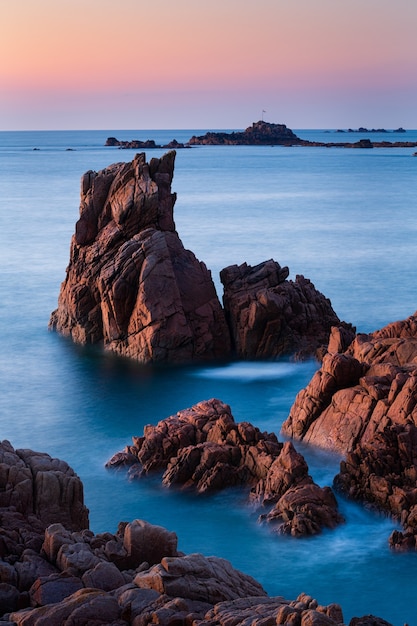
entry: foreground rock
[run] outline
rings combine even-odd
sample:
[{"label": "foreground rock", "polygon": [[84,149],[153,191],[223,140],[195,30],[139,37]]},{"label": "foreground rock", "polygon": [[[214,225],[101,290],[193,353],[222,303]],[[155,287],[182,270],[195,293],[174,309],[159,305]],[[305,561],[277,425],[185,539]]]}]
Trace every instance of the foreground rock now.
[{"label": "foreground rock", "polygon": [[[320,369],[314,376],[307,387],[299,393],[283,427],[284,433],[294,438],[336,451],[347,458],[341,463],[341,470],[335,481],[336,487],[351,497],[366,502],[389,513],[401,522],[404,528],[404,534],[396,532],[391,539],[391,545],[397,548],[417,547],[417,501],[417,315],[415,314],[405,320],[393,323],[369,335],[359,334],[343,352],[330,351],[324,358]],[[328,348],[342,347],[343,341],[338,340],[336,328]]]},{"label": "foreground rock", "polygon": [[224,307],[231,331],[234,350],[238,358],[268,358],[272,356],[295,355],[299,358],[311,357],[327,346],[332,326],[341,326],[354,337],[354,330],[350,325],[340,321],[327,298],[315,289],[314,285],[307,279],[302,276],[297,276],[295,282],[287,280],[289,273],[288,267],[282,267],[272,259],[254,267],[245,264],[231,266],[222,270],[220,277],[224,287]]},{"label": "foreground rock", "polygon": [[[342,608],[336,604],[323,606],[303,592],[293,601],[280,597],[268,597],[261,585],[251,577],[235,569],[224,559],[196,554],[184,555],[178,551],[176,534],[141,520],[120,523],[117,532],[95,534],[88,529],[88,519],[80,490],[70,506],[65,487],[67,477],[80,481],[66,463],[42,453],[14,450],[9,442],[0,442],[0,494],[8,494],[0,501],[0,622],[6,626],[47,626],[78,625],[146,626],[152,624],[201,626],[228,625],[245,626],[249,621],[254,626],[263,626],[267,623],[287,625],[338,626],[343,624]],[[35,498],[30,502],[28,482],[35,483],[41,472],[44,485],[57,479],[63,490],[51,489],[47,498]],[[68,526],[56,522],[46,527],[49,515],[60,510]],[[353,618],[350,624],[389,624],[376,618],[371,622],[365,618]],[[76,515],[80,515],[78,525],[72,522]],[[31,479],[28,473],[28,466],[34,471]],[[36,514],[32,505],[36,501]],[[9,526],[14,517],[14,527]]]},{"label": "foreground rock", "polygon": [[133,444],[117,454],[107,463],[107,467],[127,467],[130,478],[138,478],[155,471],[163,472],[162,481],[165,485],[192,489],[201,494],[215,491],[232,486],[241,486],[250,490],[250,499],[254,505],[269,509],[263,514],[260,520],[275,523],[278,532],[298,537],[320,533],[323,528],[333,528],[344,520],[338,511],[337,502],[330,488],[321,488],[313,482],[304,459],[294,448],[290,442],[280,443],[274,434],[263,433],[248,422],[235,423],[229,406],[215,399],[197,404],[160,422],[155,426],[146,426],[142,437],[133,437]]},{"label": "foreground rock", "polygon": [[105,348],[143,362],[183,362],[222,358],[229,355],[230,347],[229,333],[210,273],[191,251],[185,250],[175,230],[173,211],[176,195],[170,192],[176,152],[169,152],[160,159],[153,159],[147,165],[144,154],[137,155],[132,162],[115,164],[99,172],[87,172],[82,179],[80,214],[72,240],[66,278],[61,287],[57,310],[51,314],[50,327],[80,343],[102,343]]}]

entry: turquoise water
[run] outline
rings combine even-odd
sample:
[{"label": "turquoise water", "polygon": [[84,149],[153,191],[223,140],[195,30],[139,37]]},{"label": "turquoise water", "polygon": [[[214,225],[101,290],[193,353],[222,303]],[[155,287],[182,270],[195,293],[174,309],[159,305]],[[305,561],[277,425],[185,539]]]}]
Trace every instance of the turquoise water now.
[{"label": "turquoise water", "polygon": [[[298,541],[274,535],[270,528],[257,524],[257,513],[248,507],[244,493],[232,491],[201,499],[161,488],[156,478],[130,484],[124,475],[104,470],[106,460],[150,424],[206,398],[217,397],[230,404],[236,421],[249,420],[264,430],[278,433],[298,390],[308,383],[317,365],[312,362],[237,363],[215,367],[150,368],[76,345],[47,330],[49,315],[54,308],[69,256],[69,243],[78,214],[80,179],[83,172],[132,158],[135,152],[103,147],[107,137],[186,141],[192,135],[206,131],[105,131],[0,133],[0,382],[0,437],[19,447],[30,447],[67,460],[82,478],[93,531],[116,530],[118,521],[141,517],[178,533],[180,550],[214,554],[230,559],[235,566],[255,576],[269,592],[293,598],[303,591],[316,597],[320,603],[341,602],[346,622],[354,615],[377,614],[399,626],[416,624],[417,554],[391,554],[386,541],[394,525],[387,519],[343,500],[339,501],[347,523],[316,538]],[[173,189],[178,195],[174,218],[182,242],[209,266],[220,294],[219,270],[229,264],[246,262],[254,264],[271,257],[290,268],[290,278],[304,273],[331,301],[339,317],[356,325],[359,331],[370,331],[415,312],[417,252],[415,243],[417,158],[412,158],[413,149],[350,150],[318,148],[198,147],[177,152]],[[338,459],[297,446],[306,455],[314,478],[320,485],[330,484],[338,468]],[[340,136],[317,131],[295,131],[303,138],[333,141]],[[416,130],[401,136],[384,135],[380,138],[417,140]],[[164,150],[152,150],[146,157],[160,156]]]}]

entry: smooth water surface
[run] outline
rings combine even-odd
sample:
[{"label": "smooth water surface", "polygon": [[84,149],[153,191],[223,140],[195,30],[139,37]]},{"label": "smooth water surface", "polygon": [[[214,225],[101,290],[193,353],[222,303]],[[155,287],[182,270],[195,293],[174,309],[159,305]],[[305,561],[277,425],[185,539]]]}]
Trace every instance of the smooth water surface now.
[{"label": "smooth water surface", "polygon": [[[416,624],[417,554],[391,554],[386,541],[395,524],[352,503],[339,500],[347,523],[314,539],[296,540],[275,535],[271,528],[258,524],[258,512],[248,506],[244,492],[232,491],[202,498],[162,488],[157,478],[130,483],[123,473],[109,472],[103,467],[109,457],[143,432],[143,427],[202,400],[217,397],[230,404],[236,421],[249,420],[263,430],[279,432],[297,392],[308,383],[317,366],[315,362],[234,363],[201,367],[145,367],[91,348],[83,348],[47,330],[49,315],[55,307],[69,257],[69,244],[78,215],[80,180],[83,172],[133,158],[134,151],[103,147],[107,137],[184,141],[206,131],[0,132],[0,382],[0,438],[9,439],[14,447],[30,447],[67,460],[83,480],[92,531],[115,531],[119,521],[140,517],[177,532],[181,551],[214,554],[230,559],[234,566],[256,577],[270,593],[294,598],[303,591],[317,598],[320,603],[340,602],[347,623],[353,615],[378,614],[398,626]],[[417,265],[416,228],[416,183],[417,159],[412,157],[413,149],[351,149],[207,146],[177,151],[173,189],[178,195],[175,211],[176,228],[185,246],[210,268],[220,296],[219,271],[227,265],[246,262],[253,265],[271,257],[290,268],[290,278],[303,273],[330,299],[337,315],[365,333],[412,314],[416,308],[415,269]],[[313,478],[321,485],[331,484],[340,460],[296,444],[307,458]],[[297,130],[301,138],[338,141],[339,135]],[[416,131],[398,137],[391,134],[382,138],[417,140]],[[147,159],[163,154],[164,150],[147,151]],[[358,141],[357,133],[342,140]]]}]

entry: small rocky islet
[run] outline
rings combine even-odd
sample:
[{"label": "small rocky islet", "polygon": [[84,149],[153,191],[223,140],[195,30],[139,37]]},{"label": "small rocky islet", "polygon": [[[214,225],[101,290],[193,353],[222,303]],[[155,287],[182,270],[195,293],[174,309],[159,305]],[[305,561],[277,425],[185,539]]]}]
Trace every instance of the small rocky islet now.
[{"label": "small rocky islet", "polygon": [[[231,408],[218,399],[205,400],[144,429],[143,436],[133,435],[132,444],[109,460],[108,467],[124,468],[130,477],[141,479],[157,471],[165,485],[191,489],[196,495],[235,485],[247,490],[249,503],[259,508],[260,520],[296,538],[342,523],[333,489],[390,513],[403,526],[388,539],[393,549],[416,549],[417,405],[417,314],[368,335],[358,334],[350,324],[340,321],[328,301],[304,276],[288,281],[289,270],[271,259],[256,266],[231,266],[222,270],[223,307],[217,297],[208,268],[181,244],[173,219],[175,196],[171,191],[175,152],[146,163],[145,155],[83,175],[79,218],[71,244],[70,261],[50,327],[80,343],[93,343],[144,363],[161,362],[178,363],[225,359],[264,359],[291,355],[295,358],[316,358],[322,364],[307,387],[299,393],[283,428],[284,444],[272,433],[262,433],[250,423],[235,423]],[[120,523],[116,534],[91,532],[80,479],[65,462],[31,450],[15,450],[9,441],[0,442],[0,612],[2,623],[12,625],[111,624],[115,626],[155,624],[200,626],[285,624],[328,626],[344,624],[342,608],[336,604],[322,606],[304,592],[294,600],[269,596],[254,579],[238,571],[223,559],[179,552],[175,533],[141,520]],[[299,439],[321,447],[337,447],[342,464],[332,486],[317,487],[309,474],[307,464],[291,442]],[[390,626],[381,617],[353,617],[349,626]]]},{"label": "small rocky islet", "polygon": [[[174,139],[166,145],[160,145],[150,139],[143,141],[139,140],[121,141],[114,137],[110,137],[105,141],[105,146],[116,147],[120,149],[150,149],[155,148],[172,149],[189,148],[204,145],[224,145],[235,146],[239,145],[280,146],[326,147],[333,148],[402,148],[417,147],[417,142],[403,140],[399,141],[372,141],[367,137],[354,142],[345,142],[341,141],[331,142],[321,142],[305,140],[299,137],[284,124],[271,123],[261,120],[254,123],[243,131],[221,132],[210,131],[200,136],[193,135],[186,143],[181,143]],[[390,132],[385,129],[369,129],[362,127],[356,130],[351,129],[345,130],[339,129],[333,132],[339,133],[386,134]],[[407,133],[404,128],[400,127],[391,132],[398,134]]]}]

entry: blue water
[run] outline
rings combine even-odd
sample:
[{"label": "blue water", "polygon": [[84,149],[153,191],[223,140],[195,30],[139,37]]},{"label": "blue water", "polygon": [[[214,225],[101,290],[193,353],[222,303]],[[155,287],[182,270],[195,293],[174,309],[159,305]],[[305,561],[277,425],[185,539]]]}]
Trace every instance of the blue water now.
[{"label": "blue water", "polygon": [[[103,147],[107,137],[186,141],[193,134],[203,134],[205,130],[177,131],[106,131],[0,132],[0,439],[9,439],[15,447],[30,447],[67,460],[83,480],[92,531],[116,531],[118,521],[140,517],[177,532],[181,551],[214,554],[230,559],[234,566],[256,577],[270,593],[293,598],[305,591],[323,603],[340,602],[347,623],[353,615],[378,614],[397,626],[417,624],[417,554],[391,554],[386,541],[395,524],[352,503],[339,500],[347,523],[314,539],[296,540],[274,535],[269,527],[257,524],[257,513],[248,507],[244,493],[232,491],[201,499],[162,488],[156,478],[130,484],[124,475],[104,470],[106,460],[143,431],[143,427],[204,399],[217,397],[230,404],[236,421],[249,420],[264,430],[278,432],[298,391],[308,383],[317,366],[314,362],[237,363],[215,367],[150,368],[76,345],[46,329],[50,313],[55,307],[69,257],[69,244],[78,215],[80,179],[83,172],[132,158],[135,152]],[[290,268],[290,278],[304,273],[331,301],[338,316],[366,332],[414,313],[416,306],[416,198],[417,158],[412,158],[413,149],[352,150],[319,148],[207,147],[178,150],[173,188],[178,195],[174,218],[182,242],[210,267],[220,294],[219,270],[229,264],[246,262],[254,264],[271,257]],[[307,457],[312,475],[319,484],[331,484],[339,459],[296,445]],[[362,134],[343,135],[313,131],[296,131],[301,137],[323,141],[358,141]],[[416,130],[400,135],[370,136],[376,140],[417,140]],[[146,157],[161,156],[163,149],[148,152]]]}]

